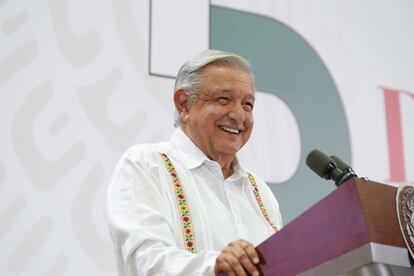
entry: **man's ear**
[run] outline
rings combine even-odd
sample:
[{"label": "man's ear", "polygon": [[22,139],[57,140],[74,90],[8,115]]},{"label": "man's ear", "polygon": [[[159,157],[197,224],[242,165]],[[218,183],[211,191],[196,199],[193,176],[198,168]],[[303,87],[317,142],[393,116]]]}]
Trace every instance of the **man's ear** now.
[{"label": "man's ear", "polygon": [[174,94],[174,103],[177,111],[182,121],[185,122],[185,121],[188,116],[191,103],[191,99],[190,98],[185,92],[183,89],[178,89]]}]

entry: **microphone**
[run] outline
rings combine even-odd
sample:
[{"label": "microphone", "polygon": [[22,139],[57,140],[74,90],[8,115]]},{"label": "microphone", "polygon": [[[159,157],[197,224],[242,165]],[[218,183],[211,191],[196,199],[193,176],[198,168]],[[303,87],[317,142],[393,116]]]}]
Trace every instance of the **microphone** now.
[{"label": "microphone", "polygon": [[329,180],[331,179],[335,181],[336,186],[339,186],[346,181],[351,178],[356,176],[355,172],[353,171],[351,167],[339,158],[334,155],[330,157],[325,154],[321,151],[317,149],[313,149],[308,155],[306,161],[307,166],[312,170],[318,175],[323,178]]},{"label": "microphone", "polygon": [[340,183],[346,182],[349,179],[353,177],[357,177],[357,175],[354,171],[351,166],[346,163],[338,157],[335,155],[333,155],[329,156],[334,160],[337,165],[337,166],[343,173]]},{"label": "microphone", "polygon": [[338,157],[335,155],[331,155],[330,158],[332,158],[335,162],[337,165],[337,167],[343,171],[347,170],[347,169],[351,168],[350,165],[349,165],[342,160]]}]

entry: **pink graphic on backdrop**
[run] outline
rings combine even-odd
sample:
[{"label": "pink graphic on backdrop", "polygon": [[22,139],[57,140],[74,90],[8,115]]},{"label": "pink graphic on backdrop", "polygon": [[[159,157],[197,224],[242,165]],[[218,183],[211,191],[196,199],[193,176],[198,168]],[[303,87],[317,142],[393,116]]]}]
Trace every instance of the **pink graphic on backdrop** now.
[{"label": "pink graphic on backdrop", "polygon": [[386,119],[386,123],[388,142],[389,170],[390,168],[390,180],[394,182],[399,182],[407,180],[406,178],[405,169],[404,154],[403,137],[402,122],[400,102],[400,95],[406,95],[414,99],[414,95],[406,91],[383,87],[379,87],[384,93],[385,111]]}]

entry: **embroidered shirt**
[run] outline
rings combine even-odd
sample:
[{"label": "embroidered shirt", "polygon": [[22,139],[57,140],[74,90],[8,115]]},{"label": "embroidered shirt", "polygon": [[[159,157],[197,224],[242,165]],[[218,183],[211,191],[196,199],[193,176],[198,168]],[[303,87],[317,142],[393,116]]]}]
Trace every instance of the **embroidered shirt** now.
[{"label": "embroidered shirt", "polygon": [[[119,275],[213,275],[215,260],[220,251],[232,240],[245,239],[257,245],[274,233],[259,207],[249,181],[247,172],[239,163],[235,166],[233,175],[224,180],[219,163],[208,159],[204,154],[181,130],[177,128],[169,142],[154,144],[137,145],[126,152],[118,164],[109,187],[107,196],[109,227],[114,244],[118,267]],[[196,254],[185,250],[183,230],[177,205],[176,195],[169,173],[160,154],[165,153],[174,165],[184,189],[190,213],[196,246]],[[263,202],[270,220],[279,229],[283,226],[277,201],[268,186],[258,176],[253,174]]]}]

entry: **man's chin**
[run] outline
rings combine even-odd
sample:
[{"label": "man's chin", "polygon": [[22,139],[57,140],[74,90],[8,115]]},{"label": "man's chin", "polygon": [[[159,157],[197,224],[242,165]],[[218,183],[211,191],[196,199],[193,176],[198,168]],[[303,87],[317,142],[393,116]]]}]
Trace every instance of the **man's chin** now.
[{"label": "man's chin", "polygon": [[228,155],[233,155],[235,156],[237,152],[241,149],[241,146],[238,145],[232,146],[228,144],[227,144],[222,147],[220,147],[220,151],[225,154]]}]

